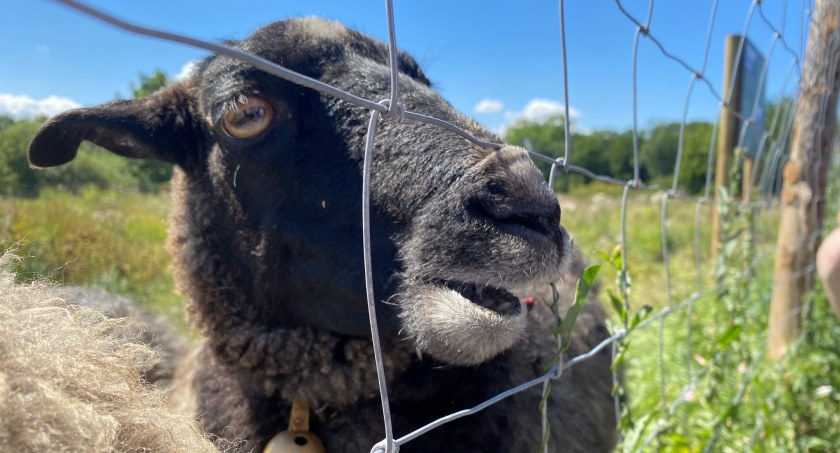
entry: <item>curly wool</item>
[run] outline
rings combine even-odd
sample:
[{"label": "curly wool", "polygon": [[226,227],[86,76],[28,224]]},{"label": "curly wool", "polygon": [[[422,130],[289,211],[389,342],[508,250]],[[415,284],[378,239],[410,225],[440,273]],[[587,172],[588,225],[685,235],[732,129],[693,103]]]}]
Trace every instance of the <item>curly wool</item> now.
[{"label": "curly wool", "polygon": [[[211,200],[215,195],[188,181],[183,172],[176,169],[172,182],[173,210],[170,220],[169,245],[175,259],[174,271],[179,292],[190,296],[187,312],[191,322],[204,333],[201,345],[209,354],[200,358],[197,353],[179,364],[183,379],[175,378],[175,390],[178,399],[193,384],[187,376],[210,363],[238,376],[238,385],[247,387],[248,391],[267,397],[279,396],[287,402],[305,397],[313,407],[343,408],[364,401],[377,399],[379,391],[371,340],[351,338],[305,326],[266,328],[257,305],[248,299],[241,289],[241,281],[247,281],[260,272],[233,265],[233,258],[220,255],[217,251],[230,249],[226,237],[237,234],[234,227],[226,223]],[[384,344],[387,379],[406,371],[416,350],[409,342],[395,341]],[[259,237],[255,234],[241,237],[247,250],[260,250]],[[190,407],[189,403],[179,400],[177,404]],[[212,391],[206,398],[216,399]]]},{"label": "curly wool", "polygon": [[141,343],[150,347],[156,352],[151,362],[140,372],[144,383],[164,387],[170,387],[175,373],[175,367],[179,359],[186,351],[188,343],[167,321],[162,315],[152,312],[132,301],[97,288],[70,286],[59,286],[54,288],[54,294],[72,305],[80,305],[94,309],[109,318],[122,318],[113,335],[123,342]]},{"label": "curly wool", "polygon": [[[362,401],[377,398],[379,393],[377,373],[374,364],[374,354],[372,344],[369,340],[343,338],[337,335],[307,327],[275,329],[271,332],[243,329],[232,331],[228,337],[204,339],[205,343],[212,348],[215,357],[234,371],[249,370],[248,381],[252,383],[254,390],[265,396],[282,396],[287,402],[305,396],[313,406],[329,405],[334,409],[343,408]],[[386,345],[383,359],[386,371],[386,379],[391,380],[395,374],[405,371],[409,366],[414,348],[406,342]]]},{"label": "curly wool", "polygon": [[63,299],[55,297],[55,288],[41,281],[25,285],[15,283],[12,274],[5,270],[17,258],[7,253],[0,257],[0,451],[86,451],[90,452],[153,451],[218,451],[193,420],[165,408],[165,391],[144,385],[140,374],[155,363],[155,352],[145,345],[129,341],[117,335],[125,321],[118,319],[110,319],[93,309],[69,305]]}]

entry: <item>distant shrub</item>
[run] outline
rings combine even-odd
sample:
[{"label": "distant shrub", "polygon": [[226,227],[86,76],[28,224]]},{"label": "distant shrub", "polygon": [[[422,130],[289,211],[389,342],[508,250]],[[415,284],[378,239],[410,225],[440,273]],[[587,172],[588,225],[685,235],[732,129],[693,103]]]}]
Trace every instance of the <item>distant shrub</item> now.
[{"label": "distant shrub", "polygon": [[55,187],[77,194],[85,188],[92,186],[101,189],[138,189],[138,180],[131,172],[126,160],[103,149],[90,144],[86,143],[80,149],[78,157],[68,165],[41,170],[35,170],[39,187]]},{"label": "distant shrub", "polygon": [[81,146],[77,158],[66,165],[42,170],[30,168],[27,157],[28,145],[45,119],[25,120],[15,121],[8,117],[0,117],[0,195],[10,195],[30,197],[38,196],[43,187],[54,187],[77,194],[89,186],[105,190],[114,189],[154,192],[158,191],[170,180],[172,173],[171,165],[163,163],[124,159],[89,143],[85,143]]}]

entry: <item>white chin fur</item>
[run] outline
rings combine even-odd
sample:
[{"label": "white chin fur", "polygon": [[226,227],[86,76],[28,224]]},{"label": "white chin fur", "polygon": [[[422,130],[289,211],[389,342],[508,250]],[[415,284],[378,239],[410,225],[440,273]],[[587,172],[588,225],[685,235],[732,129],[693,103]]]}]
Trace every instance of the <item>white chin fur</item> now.
[{"label": "white chin fur", "polygon": [[404,291],[401,303],[403,307],[400,314],[404,330],[414,341],[419,350],[439,360],[455,365],[477,365],[496,356],[511,347],[524,336],[527,319],[523,306],[517,314],[503,315],[472,303],[457,292],[448,288],[424,284],[418,284]]}]

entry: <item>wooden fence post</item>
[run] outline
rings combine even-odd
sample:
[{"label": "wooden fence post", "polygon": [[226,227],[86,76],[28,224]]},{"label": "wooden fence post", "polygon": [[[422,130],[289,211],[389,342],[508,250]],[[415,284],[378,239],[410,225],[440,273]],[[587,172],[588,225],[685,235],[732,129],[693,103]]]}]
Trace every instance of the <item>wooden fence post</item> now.
[{"label": "wooden fence post", "polygon": [[729,188],[729,174],[733,151],[738,141],[739,121],[735,114],[740,111],[740,81],[743,77],[741,71],[737,71],[739,64],[736,60],[738,51],[741,41],[741,35],[728,35],[725,42],[723,93],[723,99],[730,101],[721,108],[716,148],[714,199],[712,215],[711,255],[713,266],[717,266],[717,260],[720,248],[721,223],[719,206],[720,202],[719,188]]},{"label": "wooden fence post", "polygon": [[746,156],[744,158],[742,170],[742,194],[741,199],[743,203],[750,203],[752,199],[752,190],[754,183],[752,179],[753,168],[755,163],[753,157]]},{"label": "wooden fence post", "polygon": [[790,157],[783,170],[783,187],[780,195],[781,213],[768,332],[768,351],[771,358],[778,360],[784,357],[790,344],[800,334],[802,297],[813,286],[815,254],[821,234],[825,200],[826,173],[830,162],[836,117],[838,87],[840,77],[840,0],[816,0],[805,59],[800,82],[796,115],[792,133]]}]

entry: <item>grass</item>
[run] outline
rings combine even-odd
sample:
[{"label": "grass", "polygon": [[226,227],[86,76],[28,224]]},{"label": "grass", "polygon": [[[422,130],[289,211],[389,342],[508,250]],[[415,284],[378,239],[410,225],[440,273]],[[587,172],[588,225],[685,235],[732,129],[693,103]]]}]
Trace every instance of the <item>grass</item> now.
[{"label": "grass", "polygon": [[689,309],[677,312],[633,334],[627,347],[625,378],[630,400],[628,410],[632,412],[632,423],[625,428],[623,448],[627,451],[698,452],[707,451],[837,451],[840,441],[836,428],[840,422],[840,331],[823,295],[818,291],[812,294],[804,333],[783,362],[778,363],[768,359],[765,352],[767,342],[766,325],[770,293],[769,274],[764,274],[753,282],[744,284],[750,287],[739,314],[730,317],[718,306],[720,299],[712,294],[700,299]]},{"label": "grass", "polygon": [[[98,286],[129,297],[164,314],[180,326],[184,326],[182,311],[184,299],[174,294],[170,258],[164,247],[169,206],[168,194],[144,194],[90,188],[76,194],[47,189],[37,198],[0,198],[0,246],[7,248],[14,245],[25,258],[17,272],[21,280],[44,276],[61,283]],[[634,287],[645,288],[645,304],[667,305],[660,226],[661,203],[650,193],[637,193],[630,198],[628,222],[628,259]],[[613,193],[594,192],[592,196],[561,196],[563,222],[590,263],[599,263],[598,251],[609,253],[620,241],[620,188],[604,186]],[[679,226],[668,228],[668,242],[673,264],[674,300],[686,297],[694,290],[696,280],[693,263],[694,243],[693,230],[695,205],[675,199],[669,207],[669,224]],[[703,259],[707,261],[709,226],[702,222],[701,227]],[[605,266],[599,277],[603,284],[615,280],[616,271]],[[606,304],[606,291],[600,294]]]},{"label": "grass", "polygon": [[[737,237],[722,258],[718,275],[710,262],[710,207],[687,200],[669,199],[665,216],[667,257],[663,250],[661,194],[641,191],[631,193],[628,202],[626,261],[631,279],[630,302],[632,314],[649,304],[655,313],[694,297],[694,303],[631,333],[622,345],[625,388],[622,423],[622,448],[627,451],[699,452],[707,451],[834,451],[840,449],[840,332],[820,290],[810,296],[804,334],[783,363],[770,362],[764,355],[778,212],[772,209],[755,214],[755,250],[743,250]],[[170,259],[164,247],[168,202],[167,194],[149,195],[91,189],[74,194],[46,190],[38,199],[0,198],[0,248],[14,247],[25,258],[16,271],[22,282],[42,275],[63,283],[98,286],[129,297],[163,314],[186,331],[183,313],[184,298],[175,294]],[[595,186],[561,197],[564,224],[590,264],[601,264],[599,297],[610,307],[609,290],[616,292],[616,269],[604,261],[600,254],[611,255],[621,239],[621,187]],[[695,240],[699,238],[700,267],[695,264]],[[624,325],[617,314],[611,319],[614,326]],[[665,274],[666,262],[670,271],[670,288]],[[744,268],[745,255],[754,267]]]},{"label": "grass", "polygon": [[115,293],[127,296],[163,314],[180,329],[187,331],[182,308],[186,299],[175,294],[169,255],[164,248],[169,203],[167,194],[149,195],[87,189],[78,194],[71,194],[50,190],[45,191],[36,199],[14,198],[0,199],[0,249],[13,249],[24,258],[15,271],[21,282],[43,276],[63,284],[98,286]]},{"label": "grass", "polygon": [[[665,252],[662,233],[662,192],[633,191],[629,196],[626,222],[627,236],[627,265],[634,289],[631,293],[631,304],[639,292],[643,291],[644,300],[639,300],[637,306],[648,305],[659,308],[685,300],[698,290],[698,285],[707,286],[713,284],[714,265],[711,261],[711,207],[706,204],[698,206],[695,198],[676,198],[668,201],[665,213],[665,235],[671,275],[671,290],[669,296],[665,268]],[[562,224],[572,235],[576,245],[589,263],[602,264],[601,254],[610,255],[621,242],[621,199],[623,187],[603,185],[604,190],[582,196],[576,193],[559,196],[562,209]],[[772,258],[779,215],[777,210],[769,209],[757,214],[755,235],[758,255]],[[617,273],[614,268],[605,265],[599,277],[602,284],[614,282]],[[608,294],[601,292],[602,301],[609,306]],[[695,253],[699,253],[699,269],[696,263]],[[695,244],[699,238],[699,249]]]},{"label": "grass", "polygon": [[[632,332],[620,347],[624,380],[621,451],[701,452],[706,451],[838,451],[840,444],[840,354],[840,328],[819,287],[808,297],[803,334],[783,362],[775,362],[766,357],[767,329],[779,214],[778,209],[736,213],[729,229],[734,238],[724,242],[725,249],[718,263],[710,263],[711,210],[705,205],[698,206],[694,200],[669,200],[664,223],[661,195],[634,191],[628,198],[626,263],[631,280],[630,302],[631,314],[650,304],[653,313],[692,300],[674,312]],[[610,256],[621,240],[621,189],[602,185],[601,190],[562,196],[563,222],[590,263],[606,264],[601,255]],[[605,264],[601,272],[601,301],[610,306],[609,290],[618,294],[617,268]],[[743,240],[751,230],[755,248],[747,248]],[[617,328],[624,326],[618,314],[612,319]],[[755,216],[751,228],[744,228],[750,214]],[[668,261],[663,250],[663,240],[667,246]],[[670,288],[666,276],[666,266],[670,273]],[[699,268],[696,264],[695,253],[699,253]]]}]

